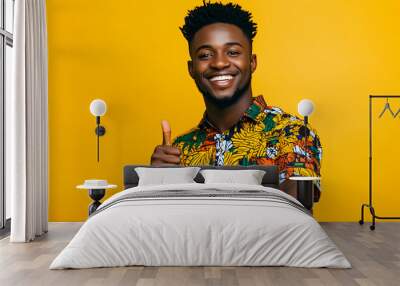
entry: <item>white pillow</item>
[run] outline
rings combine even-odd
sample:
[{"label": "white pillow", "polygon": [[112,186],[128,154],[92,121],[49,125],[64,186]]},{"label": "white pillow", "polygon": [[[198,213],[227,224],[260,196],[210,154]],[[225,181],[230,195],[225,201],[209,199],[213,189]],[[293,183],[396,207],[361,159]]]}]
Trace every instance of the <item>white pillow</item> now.
[{"label": "white pillow", "polygon": [[242,184],[261,185],[264,176],[266,172],[262,170],[226,170],[210,169],[200,170],[201,175],[205,178],[205,183],[231,183]]},{"label": "white pillow", "polygon": [[136,167],[135,170],[139,177],[138,186],[152,185],[175,184],[196,183],[194,179],[201,168],[197,167],[193,167],[171,168],[158,168],[140,167]]}]

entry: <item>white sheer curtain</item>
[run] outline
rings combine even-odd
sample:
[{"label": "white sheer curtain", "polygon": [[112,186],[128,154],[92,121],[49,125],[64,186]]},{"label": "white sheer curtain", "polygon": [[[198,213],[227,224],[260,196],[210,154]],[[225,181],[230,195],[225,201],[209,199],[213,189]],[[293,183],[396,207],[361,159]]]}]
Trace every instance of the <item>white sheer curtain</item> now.
[{"label": "white sheer curtain", "polygon": [[47,41],[45,0],[15,0],[14,35],[14,55],[15,63],[13,73],[13,91],[7,100],[6,121],[6,186],[11,189],[11,231],[10,242],[28,242],[47,231],[48,225],[48,107],[47,100],[48,96],[47,77]]}]

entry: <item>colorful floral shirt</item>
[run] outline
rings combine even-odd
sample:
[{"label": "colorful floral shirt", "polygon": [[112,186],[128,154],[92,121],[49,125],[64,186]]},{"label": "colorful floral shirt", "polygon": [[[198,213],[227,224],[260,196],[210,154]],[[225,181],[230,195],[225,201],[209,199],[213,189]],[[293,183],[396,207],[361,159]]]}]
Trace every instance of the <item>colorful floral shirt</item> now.
[{"label": "colorful floral shirt", "polygon": [[[181,150],[181,165],[187,166],[212,165],[220,166],[227,165],[278,165],[281,183],[290,176],[321,176],[320,172],[322,149],[319,138],[313,129],[307,124],[307,141],[304,137],[305,129],[303,120],[297,117],[284,112],[280,108],[267,105],[262,95],[253,98],[253,102],[243,115],[237,124],[222,133],[207,120],[206,112],[198,125],[184,134],[175,138],[172,145]],[[315,183],[320,187],[318,181]]]}]

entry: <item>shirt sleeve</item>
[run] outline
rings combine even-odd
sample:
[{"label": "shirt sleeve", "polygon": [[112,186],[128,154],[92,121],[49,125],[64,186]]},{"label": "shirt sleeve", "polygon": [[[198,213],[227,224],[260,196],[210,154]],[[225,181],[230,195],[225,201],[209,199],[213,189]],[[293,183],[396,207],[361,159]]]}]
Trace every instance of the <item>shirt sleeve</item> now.
[{"label": "shirt sleeve", "polygon": [[[279,136],[279,151],[277,161],[276,159],[279,170],[280,183],[292,176],[312,176],[321,177],[321,171],[320,173],[321,166],[322,148],[319,137],[314,129],[308,124],[306,129],[302,120],[296,117],[292,117],[282,130]],[[314,182],[320,190],[320,180],[314,181]],[[305,130],[307,134],[307,138],[305,140]]]}]

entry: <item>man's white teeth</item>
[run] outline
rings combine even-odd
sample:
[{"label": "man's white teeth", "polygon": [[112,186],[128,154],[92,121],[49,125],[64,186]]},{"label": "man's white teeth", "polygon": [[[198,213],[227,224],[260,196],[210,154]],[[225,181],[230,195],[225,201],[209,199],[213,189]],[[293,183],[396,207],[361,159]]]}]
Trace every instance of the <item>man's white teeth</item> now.
[{"label": "man's white teeth", "polygon": [[220,76],[216,76],[210,79],[210,81],[218,81],[229,80],[233,79],[233,76],[231,75],[222,75]]}]

